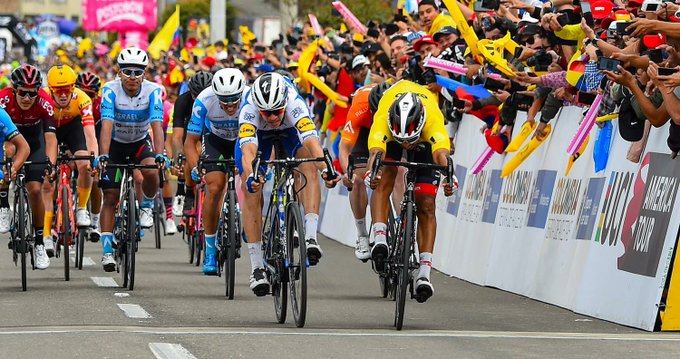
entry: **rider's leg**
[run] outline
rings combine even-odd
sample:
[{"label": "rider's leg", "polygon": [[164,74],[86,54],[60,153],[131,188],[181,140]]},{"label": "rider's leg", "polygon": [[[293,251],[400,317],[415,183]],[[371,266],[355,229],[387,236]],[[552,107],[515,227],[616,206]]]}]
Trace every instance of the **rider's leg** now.
[{"label": "rider's leg", "polygon": [[[423,302],[433,295],[433,285],[431,284],[430,275],[432,264],[432,255],[435,239],[436,229],[435,202],[437,186],[428,183],[424,185],[432,188],[416,191],[417,219],[418,217],[417,235],[419,254],[419,261],[420,265],[416,283],[416,298],[418,302]],[[417,185],[422,187],[422,183]]]},{"label": "rider's leg", "polygon": [[92,223],[95,225],[95,228],[100,228],[99,223],[99,219],[102,206],[102,193],[99,187],[99,183],[97,180],[93,180],[91,188],[90,201],[90,215]]},{"label": "rider's leg", "polygon": [[[54,250],[53,239],[51,233],[54,216],[54,199],[55,187],[54,183],[45,178],[43,181],[41,188],[41,194],[44,211],[43,224],[44,222],[43,236],[43,240],[40,242],[44,242],[46,251],[49,257],[54,256]],[[36,243],[37,245],[44,243]]]},{"label": "rider's leg", "polygon": [[[91,222],[87,208],[87,204],[89,200],[91,192],[93,180],[89,169],[89,161],[76,161],[78,172],[77,187],[78,195],[77,212],[76,214],[78,226],[89,226]],[[87,156],[87,151],[80,150],[75,152],[75,156]]]},{"label": "rider's leg", "polygon": [[204,198],[202,211],[203,217],[203,225],[205,232],[206,253],[203,271],[206,274],[211,274],[216,272],[216,263],[215,259],[216,253],[216,235],[219,216],[219,206],[223,197],[224,190],[226,182],[226,178],[224,173],[220,171],[212,171],[205,176],[207,188],[206,194]]},{"label": "rider's leg", "polygon": [[162,193],[163,201],[166,211],[166,220],[174,220],[172,209],[173,201],[172,185],[170,181],[166,180],[162,189]]},{"label": "rider's leg", "polygon": [[353,183],[353,189],[349,194],[350,205],[355,219],[355,223],[357,230],[357,242],[355,248],[355,255],[359,260],[366,261],[370,256],[370,250],[369,235],[366,226],[366,210],[368,203],[368,196],[365,184],[363,178],[366,171],[365,169],[360,169],[355,171],[355,177]]},{"label": "rider's leg", "polygon": [[[142,200],[140,206],[141,211],[140,216],[140,226],[143,228],[150,228],[153,224],[153,219],[152,210],[157,192],[159,187],[159,175],[157,169],[143,169],[141,173],[143,180],[141,187],[143,194]],[[141,161],[141,165],[151,165],[155,164],[155,159],[152,157],[147,157]]]}]

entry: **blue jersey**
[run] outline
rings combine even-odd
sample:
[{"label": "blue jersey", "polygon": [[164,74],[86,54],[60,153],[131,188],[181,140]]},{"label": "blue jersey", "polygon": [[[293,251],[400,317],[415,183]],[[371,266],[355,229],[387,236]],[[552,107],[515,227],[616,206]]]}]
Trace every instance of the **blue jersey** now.
[{"label": "blue jersey", "polygon": [[0,108],[0,160],[4,160],[4,142],[10,140],[20,134],[16,126],[12,121],[10,117],[6,111],[2,108]]},{"label": "blue jersey", "polygon": [[151,122],[163,122],[163,101],[161,97],[161,86],[146,80],[142,82],[138,95],[132,97],[128,96],[123,87],[121,80],[118,79],[105,84],[102,90],[101,113],[101,121],[114,121],[112,139],[121,143],[131,143],[139,141],[147,137]]},{"label": "blue jersey", "polygon": [[[201,92],[194,101],[191,119],[187,127],[187,134],[199,135],[203,134],[204,127],[208,132],[225,140],[234,141],[238,138],[239,120],[239,111],[230,116],[223,110],[217,97],[212,88],[208,87]],[[242,94],[241,99],[243,105],[245,93],[249,90],[246,88]]]}]

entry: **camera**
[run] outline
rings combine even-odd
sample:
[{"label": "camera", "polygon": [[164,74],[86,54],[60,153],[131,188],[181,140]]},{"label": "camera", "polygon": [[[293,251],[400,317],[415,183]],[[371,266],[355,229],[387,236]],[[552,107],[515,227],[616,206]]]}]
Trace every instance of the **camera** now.
[{"label": "camera", "polygon": [[531,67],[532,67],[537,71],[547,71],[548,67],[554,61],[551,55],[547,53],[545,49],[538,49],[534,55],[526,60],[526,64]]},{"label": "camera", "polygon": [[319,68],[317,72],[317,76],[321,77],[325,77],[329,75],[332,71],[328,65],[326,64],[325,64]]}]

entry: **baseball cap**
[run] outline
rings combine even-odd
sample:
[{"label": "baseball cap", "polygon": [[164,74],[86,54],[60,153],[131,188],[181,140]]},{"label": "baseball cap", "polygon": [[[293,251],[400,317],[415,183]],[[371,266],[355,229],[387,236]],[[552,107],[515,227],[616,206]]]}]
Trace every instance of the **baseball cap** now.
[{"label": "baseball cap", "polygon": [[454,34],[460,36],[460,34],[457,29],[454,28],[450,26],[446,26],[437,31],[433,36],[434,41],[439,41],[438,38],[439,38],[443,35]]},{"label": "baseball cap", "polygon": [[369,60],[363,55],[358,55],[353,59],[352,63],[351,70],[355,70],[359,67],[366,66],[370,64]]},{"label": "baseball cap", "polygon": [[646,47],[650,49],[654,49],[659,46],[667,43],[667,39],[665,34],[657,33],[659,34],[653,34],[645,35],[643,38],[643,43]]},{"label": "baseball cap", "polygon": [[435,41],[431,35],[427,35],[420,38],[414,42],[413,47],[416,51],[420,51],[420,47],[425,44],[433,44],[438,46],[440,44],[439,43]]},{"label": "baseball cap", "polygon": [[614,8],[614,4],[608,0],[598,0],[591,4],[592,14],[594,19],[599,20],[603,19],[609,16]]}]

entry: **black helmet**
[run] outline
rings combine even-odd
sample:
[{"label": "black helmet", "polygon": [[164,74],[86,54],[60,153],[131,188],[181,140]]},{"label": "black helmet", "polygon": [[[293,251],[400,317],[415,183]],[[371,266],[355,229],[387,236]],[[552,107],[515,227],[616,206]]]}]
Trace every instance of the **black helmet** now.
[{"label": "black helmet", "polygon": [[76,81],[76,86],[82,90],[88,90],[93,92],[98,93],[101,87],[101,81],[97,75],[91,72],[83,72],[78,75]]},{"label": "black helmet", "polygon": [[39,70],[35,67],[31,65],[25,64],[16,68],[11,74],[11,81],[14,88],[23,87],[34,87],[39,88],[42,84],[42,76]]},{"label": "black helmet", "polygon": [[388,115],[390,131],[395,141],[402,143],[406,142],[411,143],[417,142],[424,126],[425,120],[425,109],[419,97],[415,94],[411,92],[407,92],[398,97],[391,106]]},{"label": "black helmet", "polygon": [[197,72],[191,77],[189,81],[188,88],[190,92],[193,97],[197,97],[203,90],[211,85],[213,77],[213,75],[211,72],[203,71],[202,70]]},{"label": "black helmet", "polygon": [[380,100],[384,94],[385,91],[391,87],[391,83],[383,82],[373,87],[369,95],[369,102],[370,110],[373,114],[377,111]]}]

